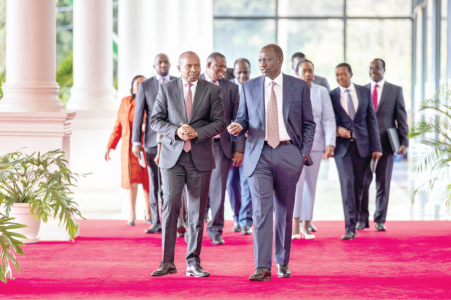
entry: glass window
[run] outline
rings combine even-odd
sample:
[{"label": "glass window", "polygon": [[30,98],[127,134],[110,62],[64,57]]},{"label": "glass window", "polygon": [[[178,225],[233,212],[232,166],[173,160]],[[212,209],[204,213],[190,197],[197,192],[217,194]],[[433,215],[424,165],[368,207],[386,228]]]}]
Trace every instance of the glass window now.
[{"label": "glass window", "polygon": [[416,16],[416,58],[414,58],[416,61],[416,75],[414,91],[415,95],[414,94],[414,99],[415,107],[412,107],[412,113],[415,113],[416,116],[415,119],[418,120],[417,116],[419,117],[420,113],[417,113],[420,107],[423,100],[422,89],[423,80],[424,76],[422,69],[422,62],[423,50],[422,46],[423,32],[422,28],[423,18],[423,10],[419,9]]},{"label": "glass window", "polygon": [[348,20],[347,29],[347,59],[353,70],[353,82],[364,86],[370,82],[368,69],[371,61],[375,58],[382,58],[386,63],[386,70],[385,79],[389,82],[402,87],[407,108],[411,108],[411,30],[412,24],[410,20]]},{"label": "glass window", "polygon": [[435,44],[433,47],[433,34],[434,34],[432,18],[433,10],[433,1],[428,1],[427,8],[426,41],[426,71],[425,94],[425,98],[429,99],[434,96],[436,90],[435,83],[434,65],[435,63],[433,59],[434,57],[433,52],[435,48]]},{"label": "glass window", "polygon": [[344,12],[344,6],[343,0],[324,0],[320,1],[302,0],[278,0],[278,14],[283,17],[290,16],[306,16],[310,17],[315,16],[343,16]]},{"label": "glass window", "polygon": [[307,58],[313,62],[315,66],[315,74],[321,76],[326,77],[331,87],[337,86],[334,73],[334,67],[339,63],[343,61],[343,31],[344,25],[342,20],[326,19],[328,20],[288,20],[284,19],[279,21],[278,36],[278,43],[282,48],[285,54],[285,65],[283,70],[287,74],[294,74],[291,63],[291,56],[296,52],[301,52],[305,54]]},{"label": "glass window", "polygon": [[214,0],[214,16],[235,16],[233,17],[241,16],[276,16],[276,0],[260,0],[256,1],[250,0],[242,0],[238,1],[234,0]]},{"label": "glass window", "polygon": [[227,59],[227,66],[232,67],[235,60],[239,58],[247,58],[251,64],[251,76],[256,77],[261,75],[257,63],[257,57],[259,52],[264,45],[271,43],[276,43],[276,20],[238,20],[216,19],[214,22],[214,50],[225,55]]},{"label": "glass window", "polygon": [[447,37],[448,32],[447,23],[447,15],[448,17],[447,11],[448,7],[447,2],[449,1],[442,1],[441,11],[442,15],[441,26],[441,59],[440,57],[441,65],[441,77],[440,84],[444,84],[444,83],[448,82],[447,77],[447,49],[448,51],[447,42],[448,42]]},{"label": "glass window", "polygon": [[380,17],[403,16],[409,17],[412,12],[412,0],[347,0],[347,4],[346,8],[347,12],[347,16],[354,17]]}]

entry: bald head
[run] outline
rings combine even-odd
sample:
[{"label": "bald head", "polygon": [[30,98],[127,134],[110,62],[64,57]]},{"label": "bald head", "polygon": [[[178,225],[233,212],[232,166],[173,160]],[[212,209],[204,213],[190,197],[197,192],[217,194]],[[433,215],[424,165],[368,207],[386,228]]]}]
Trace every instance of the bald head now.
[{"label": "bald head", "polygon": [[155,68],[157,74],[163,77],[168,75],[170,68],[171,65],[168,56],[165,54],[161,53],[157,55],[156,56],[154,62],[154,70]]},{"label": "bald head", "polygon": [[199,78],[201,69],[200,60],[199,56],[194,52],[190,51],[185,51],[187,52],[182,53],[179,58],[179,64],[177,68],[180,72],[183,79],[184,79],[188,82],[193,82],[198,80]]}]

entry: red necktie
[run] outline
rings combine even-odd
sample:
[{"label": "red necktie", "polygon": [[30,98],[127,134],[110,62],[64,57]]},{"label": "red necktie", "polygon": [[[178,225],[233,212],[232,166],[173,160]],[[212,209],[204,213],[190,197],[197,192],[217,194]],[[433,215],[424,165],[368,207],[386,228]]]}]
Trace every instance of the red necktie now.
[{"label": "red necktie", "polygon": [[161,84],[165,83],[164,82],[164,78],[162,76],[160,83]]},{"label": "red necktie", "polygon": [[[192,95],[191,86],[194,84],[188,83],[185,85],[189,88],[188,89],[185,99],[185,105],[186,115],[189,122],[190,115],[192,108]],[[184,147],[183,148],[185,152],[189,152],[191,149],[191,141],[185,141]]]},{"label": "red necktie", "polygon": [[377,83],[374,87],[374,89],[372,95],[373,103],[375,112],[376,110],[377,112],[378,100],[378,95],[377,90],[378,86]]}]

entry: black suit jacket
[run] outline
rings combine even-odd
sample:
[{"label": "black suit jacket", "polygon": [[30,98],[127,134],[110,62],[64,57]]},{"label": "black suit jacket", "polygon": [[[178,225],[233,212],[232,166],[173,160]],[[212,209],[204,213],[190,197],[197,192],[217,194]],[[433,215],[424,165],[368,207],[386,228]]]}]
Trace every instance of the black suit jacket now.
[{"label": "black suit jacket", "polygon": [[[392,128],[397,128],[400,144],[407,146],[409,145],[407,135],[408,137],[409,128],[407,122],[407,116],[402,89],[401,87],[387,82],[385,82],[382,90],[382,94],[380,100],[376,114],[378,123],[378,126],[382,148],[384,152],[394,153],[388,136],[387,129]],[[366,86],[371,89],[371,83]]]},{"label": "black suit jacket", "polygon": [[189,120],[187,119],[184,96],[182,78],[179,78],[162,84],[157,95],[150,120],[150,125],[153,130],[163,135],[162,144],[161,157],[159,167],[169,169],[175,165],[183,150],[184,142],[176,134],[177,128],[181,126],[180,123],[188,124],[196,130],[198,137],[191,140],[191,155],[195,166],[198,171],[209,171],[215,168],[215,158],[213,148],[213,136],[219,134],[226,128],[226,124],[224,120],[224,112],[221,93],[221,88],[200,78],[197,83],[196,91],[194,95],[192,109]]},{"label": "black suit jacket", "polygon": [[[376,116],[372,102],[369,88],[367,87],[354,84],[357,93],[358,101],[358,106],[354,120],[352,120],[342,106],[340,100],[340,88],[338,87],[330,92],[330,94],[336,117],[337,126],[343,127],[353,132],[356,140],[358,150],[361,157],[366,157],[370,156],[372,152],[382,152]],[[337,135],[335,154],[334,157],[341,158],[346,154],[352,139],[342,138]]]},{"label": "black suit jacket", "polygon": [[[239,86],[225,78],[222,78],[219,82],[221,89],[222,98],[224,107],[224,113],[225,121],[227,126],[233,122],[236,118],[237,112],[238,112],[240,95],[239,94]],[[224,130],[220,135],[220,142],[223,150],[226,156],[231,160],[233,156],[233,152],[244,152],[245,146],[245,137],[243,136],[237,139],[233,142],[227,130]],[[201,74],[200,78],[205,80],[205,74]]]},{"label": "black suit jacket", "polygon": [[[149,124],[151,115],[156,97],[158,93],[160,85],[157,80],[155,76],[140,83],[140,86],[137,94],[136,101],[135,115],[134,117],[132,137],[132,143],[138,142],[141,143],[142,129],[141,123],[143,123],[144,113],[146,112],[147,116],[146,121],[146,127],[144,139],[144,143],[143,147],[148,148],[157,147],[157,133],[153,130],[151,128]],[[171,80],[178,78],[176,77],[170,76]]]}]

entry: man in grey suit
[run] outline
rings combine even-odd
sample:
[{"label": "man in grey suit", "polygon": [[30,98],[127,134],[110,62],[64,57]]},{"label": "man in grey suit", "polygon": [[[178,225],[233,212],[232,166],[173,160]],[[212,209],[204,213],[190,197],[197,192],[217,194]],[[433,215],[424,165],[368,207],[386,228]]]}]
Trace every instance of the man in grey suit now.
[{"label": "man in grey suit", "polygon": [[[232,142],[230,135],[225,129],[222,133],[213,137],[216,167],[212,172],[209,194],[209,201],[212,214],[212,218],[207,227],[207,232],[213,245],[225,244],[222,236],[224,225],[224,206],[228,175],[231,163],[233,160],[233,165],[239,167],[243,160],[245,140],[243,136]],[[226,125],[230,124],[236,117],[239,105],[239,93],[238,86],[223,77],[226,67],[226,60],[225,56],[217,52],[213,52],[207,59],[207,65],[206,72],[199,77],[220,87],[223,101]]]},{"label": "man in grey suit", "polygon": [[182,54],[179,59],[178,69],[181,73],[181,78],[162,84],[155,102],[150,123],[152,129],[163,136],[160,163],[163,185],[164,200],[162,211],[162,222],[163,236],[162,240],[163,260],[158,270],[153,272],[151,276],[163,276],[177,272],[174,259],[177,225],[181,204],[181,197],[185,184],[187,187],[187,197],[186,201],[188,233],[186,262],[188,266],[186,272],[187,276],[206,277],[211,275],[200,267],[200,256],[203,234],[204,222],[204,214],[208,197],[208,192],[212,170],[216,167],[213,146],[213,137],[225,130],[224,112],[220,87],[199,78],[201,69],[200,60],[196,53],[189,51]]},{"label": "man in grey suit", "polygon": [[[370,63],[369,74],[371,78],[371,83],[366,86],[371,89],[372,100],[376,113],[383,155],[379,160],[376,170],[376,186],[377,190],[376,201],[376,209],[374,219],[376,226],[376,231],[386,231],[385,224],[388,206],[391,178],[393,169],[394,157],[394,150],[391,145],[387,130],[393,127],[397,129],[400,145],[399,149],[394,149],[399,153],[406,154],[408,146],[408,136],[409,128],[407,122],[407,115],[404,102],[402,88],[393,84],[386,82],[384,78],[385,70],[385,62],[381,59],[375,59]],[[367,169],[365,184],[359,215],[359,222],[357,225],[357,230],[362,230],[369,227],[369,213],[368,209],[369,195],[369,187],[373,179],[373,175],[371,171]]]},{"label": "man in grey suit", "polygon": [[278,266],[278,276],[284,278],[292,277],[288,265],[290,256],[291,244],[292,221],[295,198],[296,186],[304,165],[312,165],[310,155],[316,126],[313,115],[308,84],[304,81],[282,73],[283,53],[280,47],[274,44],[269,44],[260,51],[258,58],[259,66],[263,75],[243,83],[240,98],[240,105],[236,120],[228,128],[229,133],[236,136],[242,136],[249,130],[245,154],[244,175],[247,176],[252,195],[254,231],[254,243],[255,273],[249,277],[249,281],[262,281],[271,280],[271,276],[273,233],[273,210],[275,215],[274,259]]},{"label": "man in grey suit", "polygon": [[[306,59],[306,56],[301,52],[297,52],[292,55],[292,68],[294,71],[296,75],[296,77],[299,77],[296,70],[296,67],[299,61],[303,59]],[[326,78],[315,74],[314,79],[312,82],[315,84],[325,87],[328,91],[330,91],[330,87]]]},{"label": "man in grey suit", "polygon": [[141,83],[137,95],[135,113],[132,136],[132,142],[133,146],[132,151],[136,157],[139,157],[142,147],[141,142],[143,133],[142,126],[145,112],[147,116],[145,123],[146,127],[144,135],[144,145],[148,167],[150,194],[150,203],[153,225],[148,229],[144,231],[147,233],[154,233],[161,232],[161,226],[158,207],[158,193],[160,189],[158,181],[159,172],[158,167],[154,161],[157,154],[157,133],[149,127],[150,117],[159,88],[162,83],[175,79],[176,77],[170,76],[169,72],[171,64],[167,55],[161,53],[156,56],[154,60],[154,68],[157,74]]}]

